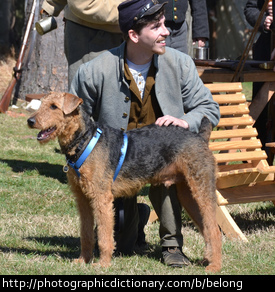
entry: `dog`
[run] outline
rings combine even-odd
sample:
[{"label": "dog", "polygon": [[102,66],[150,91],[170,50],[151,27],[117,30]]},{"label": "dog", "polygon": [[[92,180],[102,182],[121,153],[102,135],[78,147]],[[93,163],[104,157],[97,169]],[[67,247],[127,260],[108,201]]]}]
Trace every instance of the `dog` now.
[{"label": "dog", "polygon": [[[205,240],[204,262],[208,264],[205,271],[218,272],[221,268],[221,234],[216,219],[216,164],[214,156],[207,146],[212,127],[207,117],[203,118],[199,133],[197,134],[183,128],[174,126],[158,126],[154,124],[125,132],[106,125],[98,125],[82,108],[83,99],[68,93],[58,93],[52,92],[43,97],[40,108],[27,121],[29,127],[41,130],[37,136],[37,140],[43,144],[53,139],[58,138],[62,153],[66,155],[68,164],[65,168],[70,186],[75,196],[80,216],[80,226],[81,252],[80,257],[75,261],[88,263],[92,260],[94,244],[94,222],[97,226],[98,243],[100,254],[98,264],[104,267],[110,266],[115,245],[113,237],[114,223],[114,215],[113,204],[114,198],[134,196],[146,184],[156,185],[163,184],[167,187],[176,184],[178,199],[200,230]],[[91,144],[93,144],[92,151],[87,154],[83,162],[83,156]],[[82,157],[80,165],[76,165]],[[115,172],[117,176],[114,181]]]}]

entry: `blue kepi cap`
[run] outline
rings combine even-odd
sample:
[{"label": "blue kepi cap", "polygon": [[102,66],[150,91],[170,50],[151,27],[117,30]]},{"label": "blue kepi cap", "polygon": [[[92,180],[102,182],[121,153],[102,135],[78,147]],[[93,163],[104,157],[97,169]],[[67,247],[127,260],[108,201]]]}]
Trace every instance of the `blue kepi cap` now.
[{"label": "blue kepi cap", "polygon": [[168,2],[165,2],[161,4],[156,0],[130,0],[122,2],[118,7],[119,15],[119,25],[122,32],[127,33],[133,26],[135,22],[145,16],[154,14],[155,13],[161,9]]}]

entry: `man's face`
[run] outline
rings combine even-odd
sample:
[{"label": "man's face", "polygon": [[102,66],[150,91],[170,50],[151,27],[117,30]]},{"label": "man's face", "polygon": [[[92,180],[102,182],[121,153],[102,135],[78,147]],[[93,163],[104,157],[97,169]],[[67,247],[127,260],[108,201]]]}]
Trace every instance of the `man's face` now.
[{"label": "man's face", "polygon": [[149,24],[141,30],[139,35],[138,36],[138,42],[140,49],[150,52],[154,54],[158,54],[160,55],[165,53],[166,42],[165,41],[166,37],[170,34],[165,25],[165,18],[163,15],[162,18],[157,22],[153,22]]}]

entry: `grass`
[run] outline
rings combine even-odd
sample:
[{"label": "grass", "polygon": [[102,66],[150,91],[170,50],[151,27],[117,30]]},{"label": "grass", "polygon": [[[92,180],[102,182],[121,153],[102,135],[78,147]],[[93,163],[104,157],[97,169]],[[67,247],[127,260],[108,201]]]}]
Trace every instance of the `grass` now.
[{"label": "grass", "polygon": [[[161,262],[161,249],[159,245],[158,223],[146,225],[146,238],[149,245],[147,250],[129,257],[114,257],[112,266],[108,269],[96,268],[89,265],[73,264],[73,259],[78,257],[80,251],[79,230],[79,221],[74,199],[67,185],[66,177],[62,170],[65,160],[56,141],[40,147],[35,138],[37,132],[26,127],[26,117],[18,116],[14,117],[4,114],[0,114],[0,129],[1,133],[0,144],[0,234],[0,274],[19,275],[25,274],[39,275],[48,274],[55,275],[59,274],[118,275],[129,274],[133,275],[180,274],[192,275],[205,274],[203,267],[198,264],[202,257],[204,244],[203,239],[187,216],[183,215],[184,252],[192,262],[192,266],[181,269],[174,269],[164,266]],[[229,209],[237,223],[248,238],[249,242],[231,241],[223,236],[223,264],[222,275],[233,274],[275,274],[275,255],[274,251],[275,233],[275,209],[273,204],[269,202],[258,203],[230,206]],[[147,197],[142,196],[138,199],[150,204]]]},{"label": "grass", "polygon": [[242,91],[248,101],[251,101],[252,99],[252,84],[254,83],[250,82],[244,82],[246,83],[242,83],[243,89],[243,91]]}]

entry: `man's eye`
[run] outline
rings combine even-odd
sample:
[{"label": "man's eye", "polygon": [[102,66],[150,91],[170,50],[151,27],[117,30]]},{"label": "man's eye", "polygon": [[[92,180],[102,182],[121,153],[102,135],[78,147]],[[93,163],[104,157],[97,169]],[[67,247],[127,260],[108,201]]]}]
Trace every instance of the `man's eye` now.
[{"label": "man's eye", "polygon": [[156,23],[152,26],[152,29],[157,29],[162,25],[159,23],[160,22]]}]

